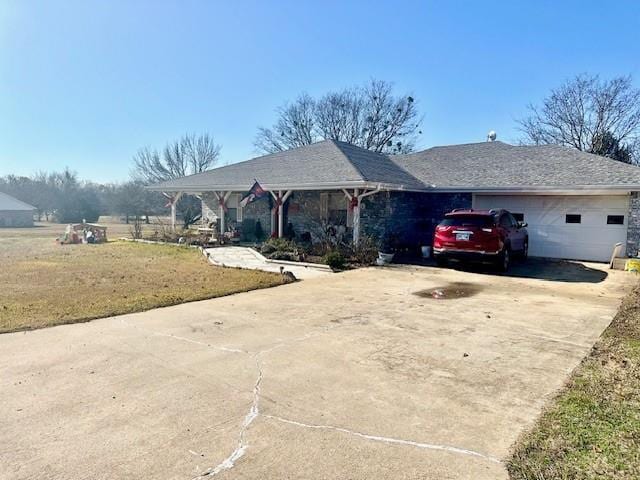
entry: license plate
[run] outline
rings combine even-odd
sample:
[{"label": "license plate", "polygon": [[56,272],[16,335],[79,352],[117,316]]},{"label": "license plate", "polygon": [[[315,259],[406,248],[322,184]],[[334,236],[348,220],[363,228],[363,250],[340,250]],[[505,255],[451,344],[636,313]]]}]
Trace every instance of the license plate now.
[{"label": "license plate", "polygon": [[470,239],[470,233],[468,232],[463,232],[459,233],[456,233],[456,240],[461,241],[469,241]]}]

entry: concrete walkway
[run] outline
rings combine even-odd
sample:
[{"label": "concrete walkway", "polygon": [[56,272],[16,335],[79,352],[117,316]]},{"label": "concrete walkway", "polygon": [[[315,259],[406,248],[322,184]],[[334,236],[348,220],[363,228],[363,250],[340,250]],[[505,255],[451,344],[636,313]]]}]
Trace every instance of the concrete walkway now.
[{"label": "concrete walkway", "polygon": [[314,278],[325,275],[332,272],[328,268],[318,267],[303,264],[297,265],[293,265],[289,263],[282,263],[270,262],[253,249],[247,247],[229,246],[205,249],[210,262],[215,265],[237,268],[260,270],[271,272],[280,272],[281,266],[287,271],[291,272],[299,279],[305,279]]}]

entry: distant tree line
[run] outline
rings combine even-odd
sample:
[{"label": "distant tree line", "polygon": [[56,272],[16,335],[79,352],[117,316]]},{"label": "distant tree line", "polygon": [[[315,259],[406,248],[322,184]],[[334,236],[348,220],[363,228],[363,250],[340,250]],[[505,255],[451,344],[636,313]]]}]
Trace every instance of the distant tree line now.
[{"label": "distant tree line", "polygon": [[167,210],[164,206],[167,200],[159,193],[146,191],[140,182],[132,181],[119,184],[101,184],[79,180],[75,172],[66,169],[61,172],[39,172],[29,177],[12,175],[0,177],[0,190],[37,208],[37,220],[53,221],[64,223],[71,223],[83,221],[96,222],[100,215],[121,215],[127,218],[140,215],[146,219],[151,215],[165,215]]}]

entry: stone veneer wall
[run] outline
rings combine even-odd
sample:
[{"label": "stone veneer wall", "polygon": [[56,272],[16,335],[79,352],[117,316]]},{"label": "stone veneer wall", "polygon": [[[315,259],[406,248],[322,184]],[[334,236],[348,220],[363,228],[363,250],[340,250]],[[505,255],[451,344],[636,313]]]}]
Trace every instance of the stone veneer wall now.
[{"label": "stone veneer wall", "polygon": [[627,236],[627,255],[632,256],[638,256],[640,252],[640,192],[632,192],[630,198],[630,203],[628,219]]},{"label": "stone veneer wall", "polygon": [[[442,218],[444,214],[455,208],[471,208],[472,198],[471,193],[422,193],[400,192],[380,192],[364,198],[361,208],[361,234],[381,241],[388,233],[393,233],[400,245],[410,248],[431,244],[435,226]],[[317,241],[324,237],[324,228],[320,218],[320,197],[322,193],[342,194],[340,191],[297,191],[292,193],[285,205],[285,223],[291,223],[298,238],[306,232],[311,234],[312,240]],[[265,197],[248,205],[243,212],[244,224],[251,229],[258,219],[267,237],[271,231],[271,209],[273,202],[270,198]],[[213,194],[203,194],[203,218],[210,209],[217,213],[218,204]],[[245,233],[252,237],[253,231]]]},{"label": "stone veneer wall", "polygon": [[34,225],[33,218],[33,212],[29,211],[24,211],[0,211],[0,227],[31,227]]},{"label": "stone veneer wall", "polygon": [[423,193],[401,192],[382,192],[365,198],[361,210],[361,235],[366,235],[378,239],[383,239],[388,235],[395,237],[397,243],[404,248],[415,248],[421,245],[431,245],[435,227],[447,212],[455,208],[472,208],[472,195],[468,193]]},{"label": "stone veneer wall", "polygon": [[334,191],[329,192],[313,191],[297,191],[292,193],[289,199],[285,205],[285,225],[289,222],[292,224],[297,237],[299,237],[304,233],[308,232],[314,242],[319,241],[325,237],[325,231],[321,219],[321,203],[320,199],[321,193],[343,193]]},{"label": "stone veneer wall", "polygon": [[256,221],[260,221],[265,238],[269,238],[271,230],[271,209],[274,201],[269,196],[265,196],[255,201],[248,204],[243,210],[243,229],[247,229],[250,231],[243,232],[243,236],[247,239],[255,240],[254,235]]}]

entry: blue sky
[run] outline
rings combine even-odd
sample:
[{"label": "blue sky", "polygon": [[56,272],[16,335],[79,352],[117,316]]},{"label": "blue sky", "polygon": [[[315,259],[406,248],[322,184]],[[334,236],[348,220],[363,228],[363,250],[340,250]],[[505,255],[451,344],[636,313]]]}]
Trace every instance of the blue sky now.
[{"label": "blue sky", "polygon": [[399,92],[412,92],[425,116],[419,146],[482,141],[492,128],[504,142],[519,139],[515,119],[524,116],[526,104],[540,100],[550,89],[577,73],[590,72],[607,77],[630,73],[640,86],[640,1],[409,1],[204,1],[66,0],[54,1],[0,0],[0,174],[23,174],[69,167],[86,179],[117,182],[128,178],[133,154],[142,146],[161,146],[187,132],[211,132],[222,146],[222,164],[255,157],[253,141],[258,125],[272,125],[276,107],[305,90],[313,95],[378,78],[394,82]]}]

